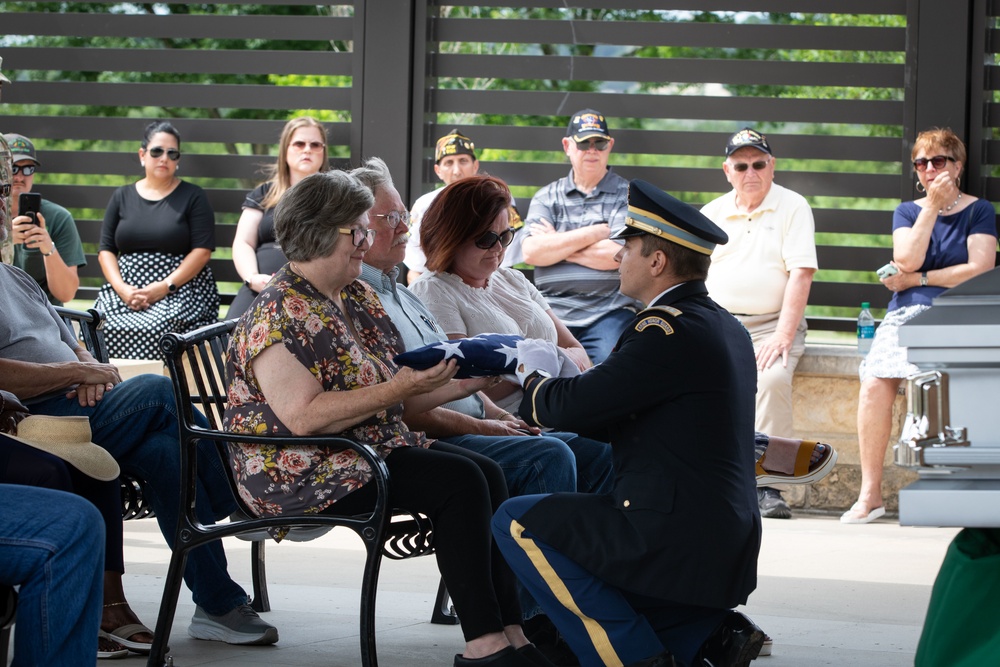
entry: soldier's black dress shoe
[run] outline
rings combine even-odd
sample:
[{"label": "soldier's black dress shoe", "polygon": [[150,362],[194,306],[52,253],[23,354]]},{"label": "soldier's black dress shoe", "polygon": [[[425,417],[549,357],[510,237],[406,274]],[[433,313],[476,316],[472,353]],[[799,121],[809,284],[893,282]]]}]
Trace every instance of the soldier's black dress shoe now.
[{"label": "soldier's black dress shoe", "polygon": [[764,632],[742,613],[734,611],[730,611],[720,625],[703,644],[696,656],[692,667],[747,667],[758,655],[764,642]]},{"label": "soldier's black dress shoe", "polygon": [[667,649],[664,652],[658,655],[638,662],[632,663],[626,667],[683,667],[680,663],[676,662],[672,654]]}]

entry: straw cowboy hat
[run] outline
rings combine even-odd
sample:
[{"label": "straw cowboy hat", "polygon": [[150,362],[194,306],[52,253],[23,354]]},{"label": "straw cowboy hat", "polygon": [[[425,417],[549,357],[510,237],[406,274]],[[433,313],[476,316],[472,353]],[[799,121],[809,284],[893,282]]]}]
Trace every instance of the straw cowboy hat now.
[{"label": "straw cowboy hat", "polygon": [[17,435],[4,434],[0,437],[7,437],[59,457],[85,474],[98,480],[109,481],[116,479],[120,473],[120,467],[111,454],[101,447],[91,442],[92,435],[88,418],[81,416],[71,416],[61,417],[41,415],[30,415],[17,424]]}]

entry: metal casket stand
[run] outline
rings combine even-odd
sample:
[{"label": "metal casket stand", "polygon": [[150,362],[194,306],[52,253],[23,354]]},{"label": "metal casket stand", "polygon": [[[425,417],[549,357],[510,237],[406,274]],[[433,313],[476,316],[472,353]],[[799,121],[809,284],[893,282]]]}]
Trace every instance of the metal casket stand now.
[{"label": "metal casket stand", "polygon": [[918,471],[919,480],[899,491],[900,525],[972,527],[1000,527],[1000,266],[943,293],[934,300],[932,307],[901,326],[898,343],[907,348],[909,361],[917,365],[921,372],[907,380],[908,411],[899,442],[894,446],[896,464]]}]

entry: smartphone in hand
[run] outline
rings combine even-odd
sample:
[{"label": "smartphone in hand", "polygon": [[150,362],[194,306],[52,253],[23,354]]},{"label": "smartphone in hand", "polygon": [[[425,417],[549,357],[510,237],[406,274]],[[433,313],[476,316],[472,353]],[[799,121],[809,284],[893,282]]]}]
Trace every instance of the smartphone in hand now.
[{"label": "smartphone in hand", "polygon": [[890,263],[879,268],[876,272],[880,279],[884,279],[896,274],[898,271],[897,267],[896,267]]},{"label": "smartphone in hand", "polygon": [[41,203],[42,199],[40,193],[29,193],[20,193],[18,201],[18,215],[23,215],[31,217],[31,223],[37,225],[39,224],[37,215],[40,211]]}]

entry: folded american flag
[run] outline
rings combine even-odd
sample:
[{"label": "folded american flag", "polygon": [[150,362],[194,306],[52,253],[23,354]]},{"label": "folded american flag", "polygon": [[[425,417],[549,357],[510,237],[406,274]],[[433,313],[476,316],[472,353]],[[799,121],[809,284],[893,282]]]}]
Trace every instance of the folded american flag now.
[{"label": "folded american flag", "polygon": [[423,370],[434,366],[443,360],[457,359],[459,368],[456,378],[466,378],[503,375],[514,375],[517,361],[517,342],[524,339],[521,335],[498,334],[490,333],[473,337],[444,341],[428,345],[397,355],[394,359],[397,365],[411,367],[418,370]]}]

